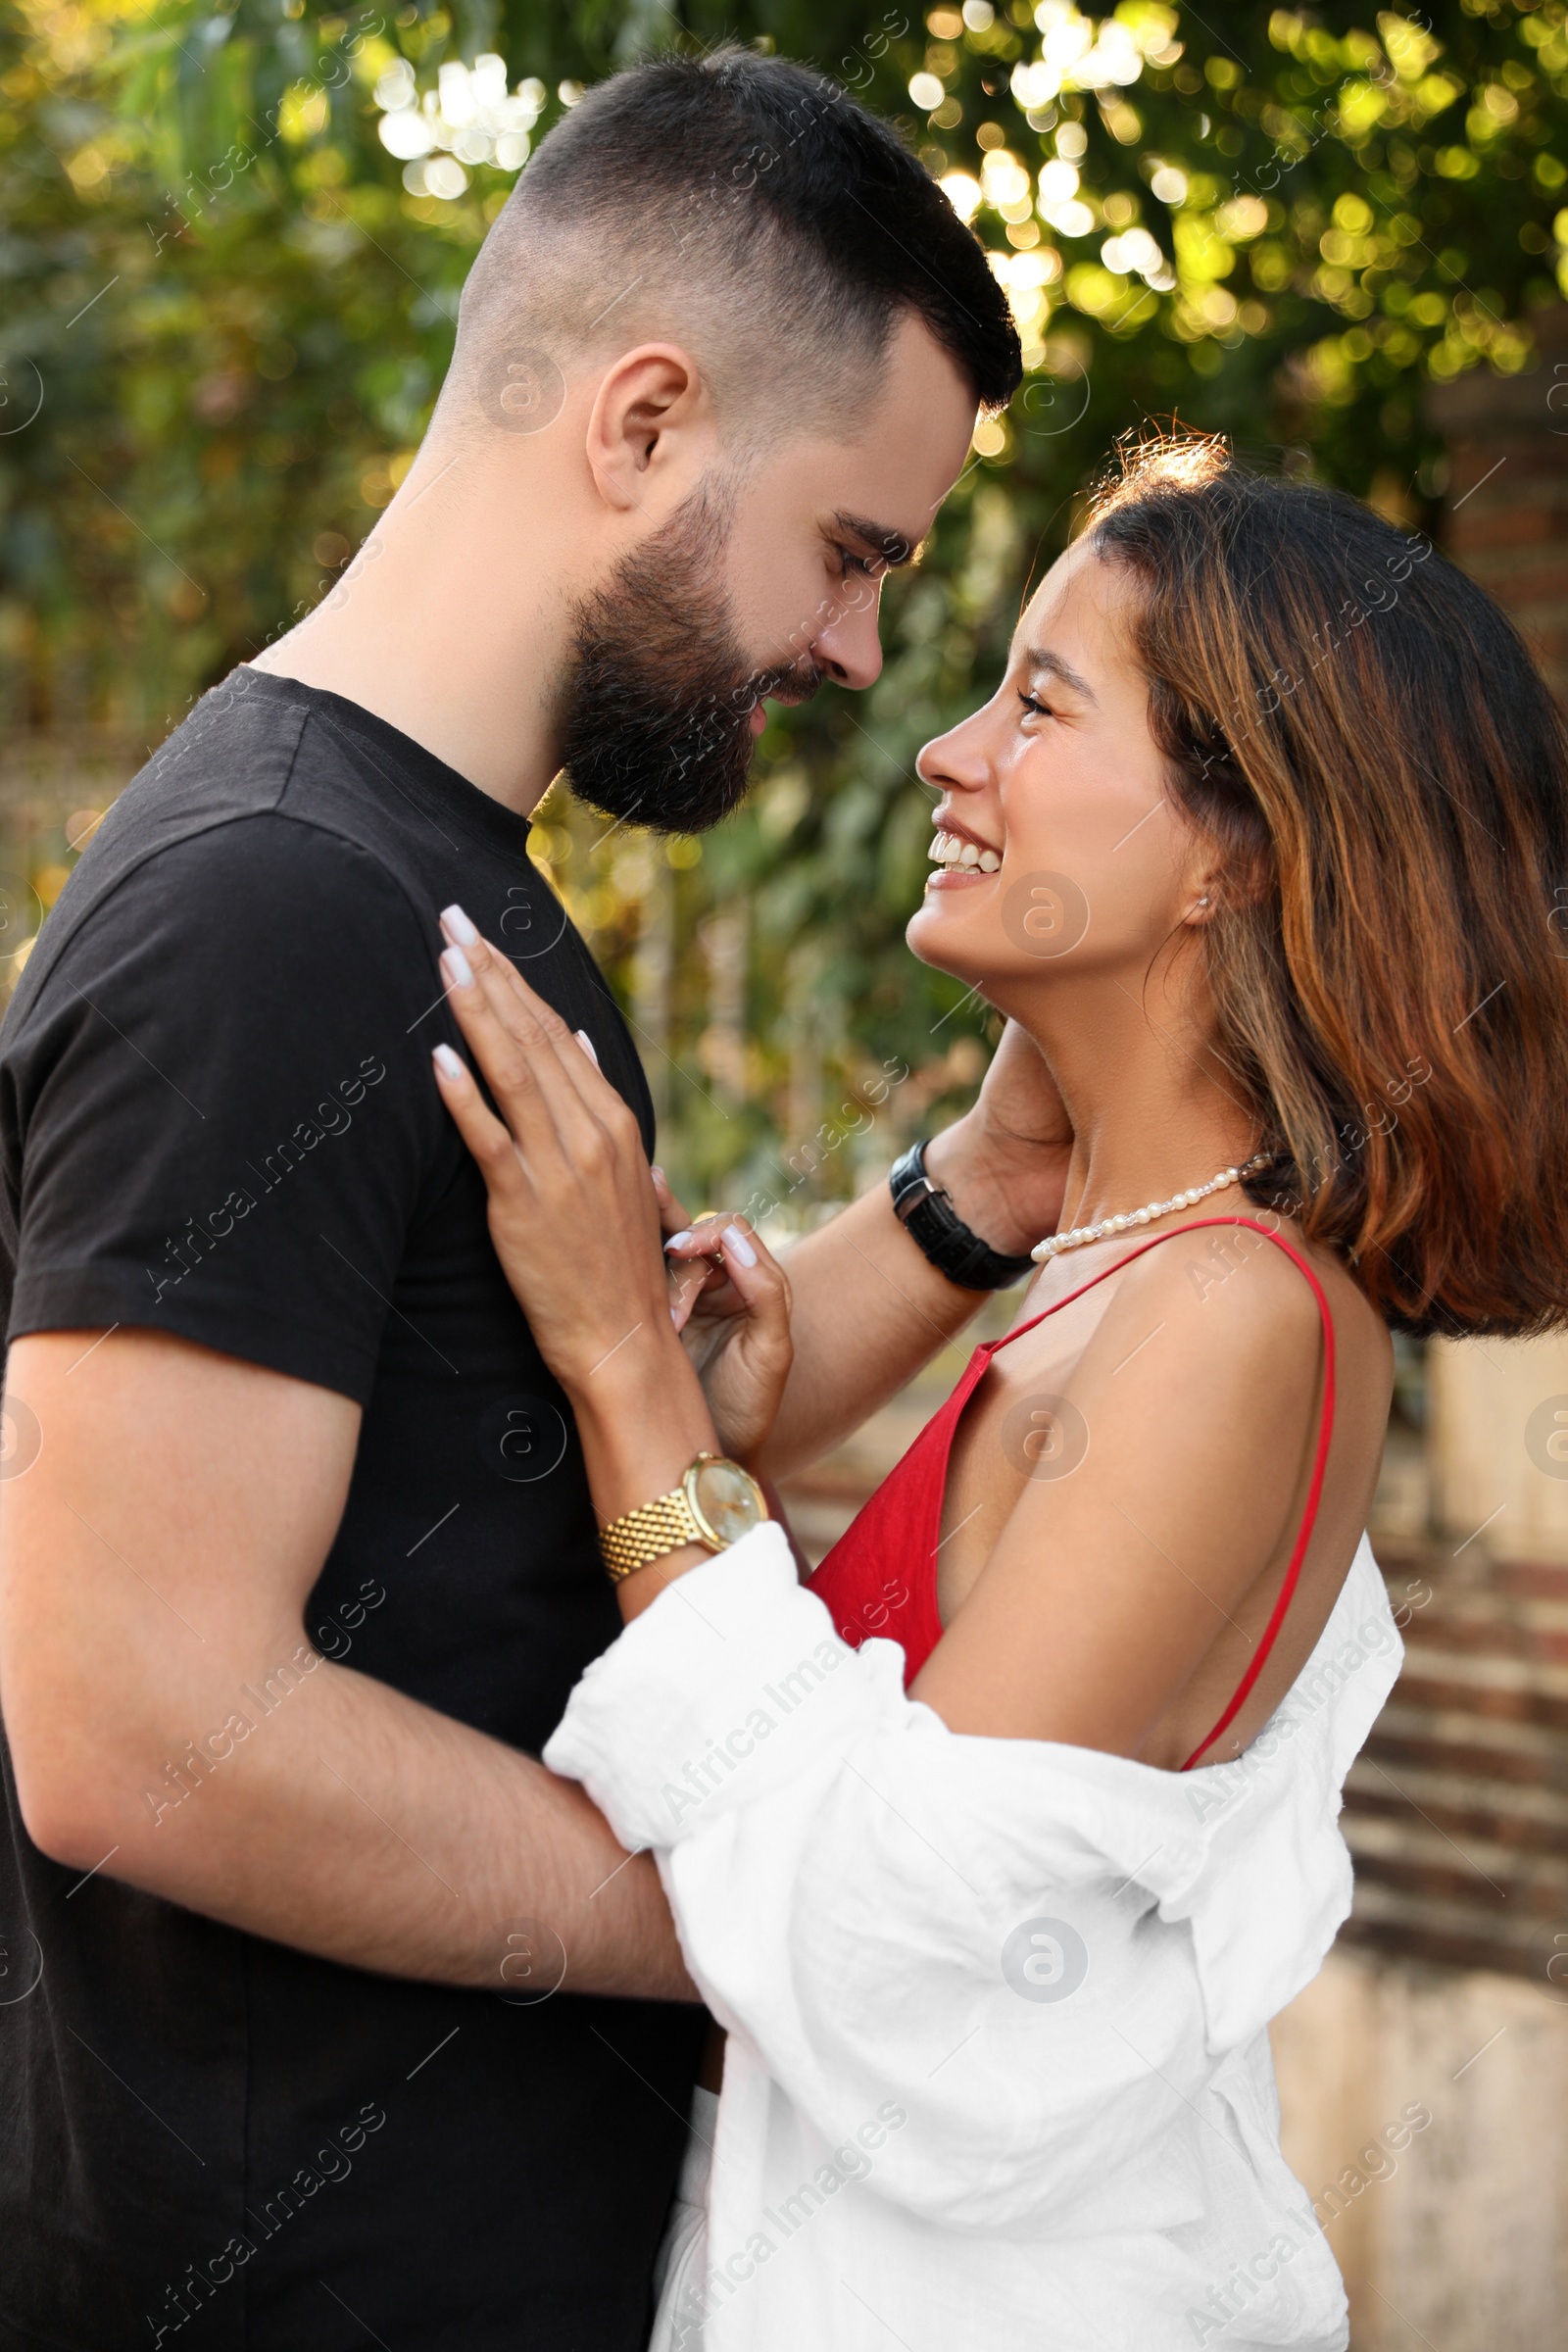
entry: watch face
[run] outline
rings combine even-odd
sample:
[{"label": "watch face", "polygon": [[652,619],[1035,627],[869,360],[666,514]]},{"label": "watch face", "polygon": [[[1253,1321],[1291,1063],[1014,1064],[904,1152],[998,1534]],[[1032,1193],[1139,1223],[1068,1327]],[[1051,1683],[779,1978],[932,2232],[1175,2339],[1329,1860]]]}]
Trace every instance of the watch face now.
[{"label": "watch face", "polygon": [[696,1512],[720,1547],[731,1545],[764,1519],[766,1512],[757,1485],[738,1465],[723,1458],[697,1464],[689,1475],[689,1494]]}]

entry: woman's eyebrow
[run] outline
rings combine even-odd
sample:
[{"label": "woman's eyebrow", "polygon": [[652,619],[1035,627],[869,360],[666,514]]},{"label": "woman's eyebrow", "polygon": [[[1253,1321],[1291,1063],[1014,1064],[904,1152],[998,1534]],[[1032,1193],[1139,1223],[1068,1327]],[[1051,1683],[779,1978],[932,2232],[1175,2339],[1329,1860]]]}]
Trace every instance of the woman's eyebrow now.
[{"label": "woman's eyebrow", "polygon": [[1025,665],[1032,675],[1054,677],[1098,709],[1098,698],[1085,678],[1061,656],[1050,648],[1026,648],[1023,657]]}]

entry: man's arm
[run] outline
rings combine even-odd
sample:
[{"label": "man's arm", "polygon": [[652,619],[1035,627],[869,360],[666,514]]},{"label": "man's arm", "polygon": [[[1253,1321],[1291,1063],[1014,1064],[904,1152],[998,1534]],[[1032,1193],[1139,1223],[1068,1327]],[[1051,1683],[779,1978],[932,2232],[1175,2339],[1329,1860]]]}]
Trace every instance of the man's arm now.
[{"label": "man's arm", "polygon": [[628,1858],[583,1791],[520,1753],[310,1649],[302,1614],[337,1529],[353,1467],[361,1410],[340,1395],[158,1334],[34,1333],[12,1345],[5,1388],[34,1415],[42,1441],[32,1464],[0,1485],[0,1696],[25,1828],[43,1851],[75,1871],[94,1869],[238,1928],[351,1965],[406,1977],[500,1989],[510,1936],[533,1931],[534,1968],[553,1977],[564,1952],[566,1985],[579,1991],[694,1999],[651,1858]]},{"label": "man's arm", "polygon": [[[881,1180],[848,1208],[789,1250],[787,1260],[795,1355],[789,1386],[761,1457],[768,1478],[787,1477],[848,1436],[906,1384],[974,1315],[988,1294],[963,1291],[935,1269],[894,1214],[888,1184]],[[1008,1254],[1022,1253],[1057,1226],[1072,1141],[1060,1098],[1027,1033],[1009,1022],[973,1109],[933,1140],[925,1161],[932,1180],[950,1192],[956,1213],[994,1247]]]}]

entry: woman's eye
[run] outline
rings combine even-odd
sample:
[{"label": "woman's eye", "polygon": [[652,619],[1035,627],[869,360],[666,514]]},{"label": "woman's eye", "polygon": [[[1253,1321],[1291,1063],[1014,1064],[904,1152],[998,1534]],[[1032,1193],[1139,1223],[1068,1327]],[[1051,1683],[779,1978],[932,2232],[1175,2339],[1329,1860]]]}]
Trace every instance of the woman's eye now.
[{"label": "woman's eye", "polygon": [[845,575],[856,573],[868,578],[875,576],[877,567],[874,562],[846,548],[839,548],[841,570]]},{"label": "woman's eye", "polygon": [[1018,690],[1018,699],[1025,710],[1036,715],[1047,716],[1054,714],[1049,706],[1031,694]]}]

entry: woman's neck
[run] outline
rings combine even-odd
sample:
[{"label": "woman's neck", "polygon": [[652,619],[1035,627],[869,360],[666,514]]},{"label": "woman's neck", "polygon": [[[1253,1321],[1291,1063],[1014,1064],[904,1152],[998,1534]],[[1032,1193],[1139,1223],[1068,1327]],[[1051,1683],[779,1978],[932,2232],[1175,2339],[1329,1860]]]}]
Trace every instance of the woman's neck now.
[{"label": "woman's neck", "polygon": [[1196,1125],[1187,1131],[1173,1129],[1161,1136],[1142,1136],[1136,1143],[1104,1131],[1087,1147],[1075,1147],[1064,1195],[1060,1231],[1078,1230],[1146,1210],[1173,1216],[1192,1211],[1194,1204],[1177,1199],[1179,1195],[1208,1187],[1216,1177],[1245,1164],[1255,1147],[1250,1142],[1231,1143],[1210,1123],[1205,1133],[1197,1133]]},{"label": "woman's neck", "polygon": [[1074,1139],[1065,1191],[1061,1231],[1078,1228],[1140,1209],[1209,1182],[1220,1170],[1243,1164],[1258,1148],[1255,1123],[1206,1043],[1206,1026],[1151,1007],[1111,981],[1111,997],[1075,1009],[1053,1004],[1048,1017],[1026,1021],[1062,1094]]}]

